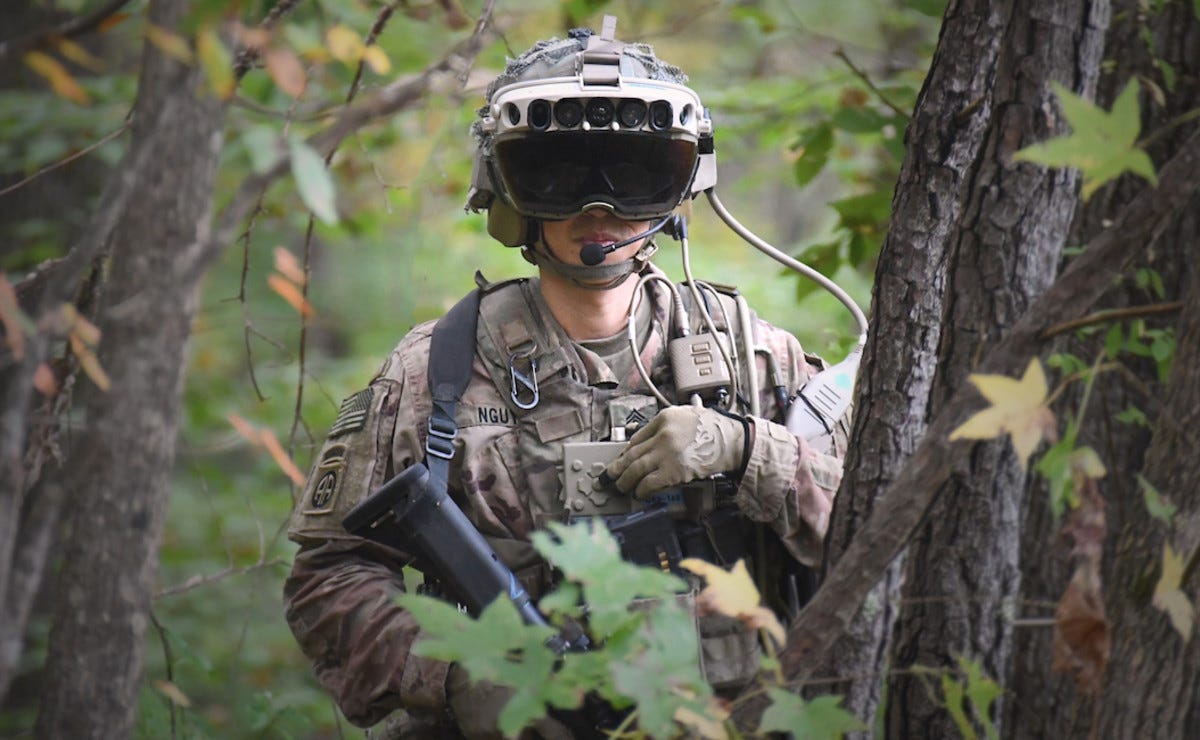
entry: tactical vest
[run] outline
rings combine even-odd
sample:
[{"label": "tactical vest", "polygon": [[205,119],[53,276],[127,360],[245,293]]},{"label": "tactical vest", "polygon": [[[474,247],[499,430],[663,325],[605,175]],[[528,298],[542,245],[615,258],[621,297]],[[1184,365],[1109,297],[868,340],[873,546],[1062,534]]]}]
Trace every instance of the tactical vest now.
[{"label": "tactical vest", "polygon": [[[627,496],[580,496],[563,489],[564,445],[608,439],[612,430],[632,419],[648,420],[658,411],[658,402],[640,377],[617,378],[595,354],[573,343],[557,324],[534,283],[526,278],[489,285],[477,275],[482,293],[475,339],[488,373],[516,426],[516,462],[508,467],[527,495],[527,504],[536,527],[598,513],[615,513],[632,500]],[[701,665],[709,682],[716,688],[742,686],[758,671],[760,650],[755,634],[730,618],[712,615],[696,618],[701,641]],[[729,502],[722,517],[714,518],[716,501],[703,502],[708,510],[693,511],[699,522],[689,525],[693,552],[682,553],[729,566],[746,555],[749,525]],[[649,297],[652,301],[651,332],[638,354],[656,386],[670,399],[674,394],[665,359],[671,304],[663,289],[657,289]],[[527,589],[536,595],[549,586],[546,569],[532,566],[515,570]],[[508,550],[506,561],[528,562],[531,552],[513,553],[521,545],[511,541],[490,540],[494,546]],[[678,596],[695,616],[694,591]],[[726,329],[718,311],[718,328]]]}]

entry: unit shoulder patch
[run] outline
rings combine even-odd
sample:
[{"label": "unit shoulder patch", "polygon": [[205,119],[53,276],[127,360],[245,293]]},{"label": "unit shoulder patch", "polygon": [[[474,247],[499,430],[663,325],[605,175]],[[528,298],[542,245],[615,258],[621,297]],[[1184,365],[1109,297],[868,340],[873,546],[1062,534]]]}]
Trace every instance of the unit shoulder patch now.
[{"label": "unit shoulder patch", "polygon": [[375,390],[369,387],[346,398],[341,404],[338,415],[328,434],[329,439],[347,433],[360,430],[365,426]]},{"label": "unit shoulder patch", "polygon": [[341,485],[347,459],[347,447],[343,444],[334,444],[324,450],[315,472],[311,493],[303,508],[303,514],[327,514],[334,511]]}]

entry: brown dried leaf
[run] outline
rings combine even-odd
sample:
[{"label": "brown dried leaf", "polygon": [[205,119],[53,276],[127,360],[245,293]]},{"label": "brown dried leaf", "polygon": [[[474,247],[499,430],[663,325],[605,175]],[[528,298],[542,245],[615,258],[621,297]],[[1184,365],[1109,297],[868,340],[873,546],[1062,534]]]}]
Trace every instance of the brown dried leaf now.
[{"label": "brown dried leaf", "polygon": [[41,394],[47,397],[52,397],[58,393],[58,385],[57,380],[52,370],[47,364],[43,362],[36,368],[33,378],[33,385]]},{"label": "brown dried leaf", "polygon": [[69,39],[59,38],[54,43],[57,50],[62,56],[93,72],[102,72],[104,68],[103,61],[92,54],[83,47]]},{"label": "brown dried leaf", "polygon": [[305,483],[305,477],[282,447],[275,435],[268,429],[261,429],[260,434],[260,439],[277,464],[295,485],[302,487]]},{"label": "brown dried leaf", "polygon": [[191,701],[177,685],[172,682],[159,679],[154,682],[155,687],[169,699],[175,705],[186,708],[191,706]]},{"label": "brown dried leaf", "polygon": [[299,59],[291,50],[282,48],[270,48],[265,55],[265,64],[268,73],[279,88],[286,94],[293,98],[298,98],[304,93],[307,83],[305,71]]},{"label": "brown dried leaf", "polygon": [[1106,618],[1099,583],[1099,575],[1090,567],[1079,567],[1057,607],[1054,640],[1053,670],[1072,674],[1081,690],[1096,696],[1101,690],[1104,671],[1111,652],[1111,628]]},{"label": "brown dried leaf", "polygon": [[450,29],[459,30],[471,25],[471,19],[463,10],[458,0],[438,0],[445,11],[446,15],[446,24]]},{"label": "brown dried leaf", "polygon": [[276,270],[289,280],[299,286],[303,286],[306,282],[306,278],[305,273],[300,263],[292,253],[282,246],[276,246],[273,253],[274,259],[274,266]]},{"label": "brown dried leaf", "polygon": [[258,430],[239,416],[231,413],[226,418],[234,428],[243,438],[256,445],[261,443],[261,441]]},{"label": "brown dried leaf", "polygon": [[297,286],[278,274],[273,274],[268,277],[268,285],[290,305],[304,316],[309,318],[314,312],[310,303],[306,300]]}]

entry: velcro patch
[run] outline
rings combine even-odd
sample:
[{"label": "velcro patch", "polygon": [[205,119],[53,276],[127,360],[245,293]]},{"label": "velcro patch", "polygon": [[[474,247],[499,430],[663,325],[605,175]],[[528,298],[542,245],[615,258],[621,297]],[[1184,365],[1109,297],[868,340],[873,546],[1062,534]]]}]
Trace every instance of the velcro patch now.
[{"label": "velcro patch", "polygon": [[347,447],[341,443],[329,447],[323,453],[314,475],[315,482],[308,499],[305,503],[304,514],[328,514],[334,511],[341,486],[347,458]]},{"label": "velcro patch", "polygon": [[373,398],[373,388],[367,388],[345,399],[341,404],[338,415],[327,436],[331,438],[350,432],[361,430],[365,425]]}]

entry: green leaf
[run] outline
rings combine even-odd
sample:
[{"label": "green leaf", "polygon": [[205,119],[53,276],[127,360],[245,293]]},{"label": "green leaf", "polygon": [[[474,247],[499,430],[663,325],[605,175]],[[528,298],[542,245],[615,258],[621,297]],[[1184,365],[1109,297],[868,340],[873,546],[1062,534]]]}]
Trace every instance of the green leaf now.
[{"label": "green leaf", "polygon": [[871,108],[859,106],[842,107],[833,115],[832,122],[835,127],[847,132],[857,134],[879,134],[886,125],[895,123],[894,118],[886,116]]},{"label": "green leaf", "polygon": [[1060,517],[1068,506],[1074,506],[1076,500],[1071,465],[1071,455],[1075,447],[1075,438],[1073,434],[1067,434],[1058,442],[1048,448],[1034,468],[1048,480],[1052,510],[1056,519]]},{"label": "green leaf", "polygon": [[799,155],[793,166],[797,185],[802,187],[810,182],[820,173],[827,163],[829,153],[832,148],[834,139],[832,129],[828,123],[823,123],[810,131],[792,148]]},{"label": "green leaf", "polygon": [[1106,335],[1105,340],[1106,357],[1111,360],[1116,358],[1119,354],[1124,343],[1123,338],[1122,328],[1120,324],[1113,324]]},{"label": "green leaf", "polygon": [[1075,355],[1068,353],[1057,353],[1050,355],[1047,359],[1047,365],[1059,370],[1065,375],[1087,370],[1088,364]]},{"label": "green leaf", "polygon": [[977,735],[971,722],[966,713],[963,702],[964,696],[964,689],[948,672],[941,675],[941,686],[944,699],[944,706],[954,722],[961,736],[966,740],[975,740]]},{"label": "green leaf", "polygon": [[1072,130],[1071,134],[1027,147],[1015,153],[1014,160],[1031,162],[1053,167],[1069,167],[1079,169],[1083,180],[1083,196],[1086,201],[1101,185],[1126,172],[1132,172],[1157,185],[1153,164],[1146,152],[1135,145],[1141,128],[1137,96],[1138,84],[1131,79],[1114,103],[1111,112],[1106,112],[1058,84],[1052,83],[1064,117]]},{"label": "green leaf", "polygon": [[260,125],[247,128],[241,136],[241,144],[245,149],[250,160],[253,171],[259,174],[267,172],[278,160],[281,154],[279,138],[276,131],[272,126]]},{"label": "green leaf", "polygon": [[321,156],[299,137],[292,136],[289,140],[292,170],[301,199],[314,215],[329,225],[335,224],[339,221],[336,209],[334,184]]},{"label": "green leaf", "polygon": [[1004,692],[998,684],[983,673],[981,666],[975,661],[959,656],[959,663],[967,678],[965,693],[967,698],[971,703],[975,715],[984,727],[987,737],[991,740],[995,740],[999,734],[990,717],[992,704]]},{"label": "green leaf", "polygon": [[1177,507],[1162,495],[1155,486],[1140,474],[1136,476],[1142,491],[1147,512],[1153,517],[1170,526]]},{"label": "green leaf", "polygon": [[770,732],[792,733],[794,737],[806,740],[840,739],[845,733],[867,730],[867,726],[840,706],[842,696],[821,696],[807,703],[799,696],[777,687],[770,687],[765,690],[772,703],[763,714],[758,730],[761,735]]},{"label": "green leaf", "polygon": [[1142,410],[1134,406],[1129,406],[1114,417],[1118,422],[1145,428],[1149,428],[1149,421]]}]

